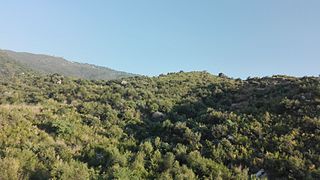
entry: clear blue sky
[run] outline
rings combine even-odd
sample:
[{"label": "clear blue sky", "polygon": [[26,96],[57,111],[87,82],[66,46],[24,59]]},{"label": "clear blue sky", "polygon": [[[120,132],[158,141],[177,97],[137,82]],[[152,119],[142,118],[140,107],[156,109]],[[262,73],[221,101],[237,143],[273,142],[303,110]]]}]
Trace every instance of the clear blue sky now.
[{"label": "clear blue sky", "polygon": [[7,49],[60,56],[70,60],[95,64],[135,73],[149,75],[157,75],[161,73],[176,71],[206,70],[215,74],[222,72],[233,77],[262,76],[276,74],[285,74],[299,76],[320,74],[320,0],[168,0],[42,0],[0,0],[0,49]]}]

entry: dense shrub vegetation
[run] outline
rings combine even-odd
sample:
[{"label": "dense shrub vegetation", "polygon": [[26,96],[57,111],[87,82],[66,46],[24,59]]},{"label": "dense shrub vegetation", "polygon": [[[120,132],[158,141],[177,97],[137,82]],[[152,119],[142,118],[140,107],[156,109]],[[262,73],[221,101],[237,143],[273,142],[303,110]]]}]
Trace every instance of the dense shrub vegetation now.
[{"label": "dense shrub vegetation", "polygon": [[297,78],[282,76],[259,78],[249,78],[245,80],[214,76],[205,72],[196,72],[188,73],[180,72],[152,78],[144,77],[135,77],[112,81],[72,79],[58,75],[39,76],[26,73],[20,76],[16,76],[10,80],[2,79],[0,85],[0,179],[207,179],[255,179],[258,171],[264,169],[268,178],[299,179],[320,179],[320,80],[316,77]]}]

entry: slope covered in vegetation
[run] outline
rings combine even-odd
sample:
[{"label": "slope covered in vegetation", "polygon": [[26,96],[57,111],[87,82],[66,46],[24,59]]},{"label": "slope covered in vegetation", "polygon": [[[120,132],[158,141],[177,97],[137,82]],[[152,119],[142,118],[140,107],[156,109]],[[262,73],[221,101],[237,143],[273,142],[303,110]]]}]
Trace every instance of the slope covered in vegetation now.
[{"label": "slope covered in vegetation", "polygon": [[7,78],[11,79],[10,78],[18,76],[26,72],[31,72],[29,69],[24,67],[20,64],[14,61],[5,53],[2,53],[0,50],[0,76],[2,79]]},{"label": "slope covered in vegetation", "polygon": [[[96,79],[94,80],[100,79],[104,80],[117,79],[126,77],[135,76],[134,74],[118,71],[109,68],[87,64],[72,62],[59,57],[45,55],[28,53],[22,52],[17,52],[6,50],[0,50],[0,54],[6,55],[7,60],[10,60],[10,62],[31,70],[38,73],[45,74],[52,74],[56,73],[71,77],[87,79]],[[0,56],[0,64],[2,60]]]},{"label": "slope covered in vegetation", "polygon": [[69,78],[58,75],[39,76],[26,74],[22,77],[14,78],[10,81],[4,80],[0,82],[0,170],[0,178],[53,179],[242,179],[255,178],[257,172],[264,169],[266,177],[273,179],[277,178],[292,179],[320,179],[320,80],[316,77],[299,78],[279,76],[242,80],[214,76],[205,72],[184,73],[180,72],[152,78],[146,77],[137,77],[111,81],[93,81]]}]

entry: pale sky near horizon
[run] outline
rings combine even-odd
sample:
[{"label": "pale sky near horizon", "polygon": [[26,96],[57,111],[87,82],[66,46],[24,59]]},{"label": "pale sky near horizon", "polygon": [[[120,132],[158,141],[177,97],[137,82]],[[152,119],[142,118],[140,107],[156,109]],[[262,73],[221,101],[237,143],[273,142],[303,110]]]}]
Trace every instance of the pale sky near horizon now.
[{"label": "pale sky near horizon", "polygon": [[105,66],[118,70],[147,75],[152,75],[183,70],[185,71],[206,70],[214,74],[222,72],[233,77],[262,76],[269,76],[273,74],[284,74],[298,76],[310,75],[319,76],[320,70],[320,0],[269,0],[265,1],[251,0],[227,0],[223,1],[213,0],[114,0],[41,0],[0,0],[0,49],[4,49],[60,56],[69,60]]}]

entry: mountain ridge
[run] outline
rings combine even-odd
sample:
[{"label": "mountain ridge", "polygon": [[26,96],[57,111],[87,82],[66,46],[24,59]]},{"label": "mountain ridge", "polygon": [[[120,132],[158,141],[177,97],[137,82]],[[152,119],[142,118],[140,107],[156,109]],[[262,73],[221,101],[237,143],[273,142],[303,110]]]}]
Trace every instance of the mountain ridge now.
[{"label": "mountain ridge", "polygon": [[10,50],[6,50],[0,49],[0,53],[2,54],[2,62],[4,58],[6,61],[10,61],[15,64],[23,67],[30,70],[43,74],[55,74],[55,73],[70,77],[87,79],[92,80],[104,80],[119,79],[127,77],[136,76],[135,74],[119,71],[106,67],[85,63],[81,63],[73,61],[70,61],[61,57],[52,56],[43,54],[37,54],[26,52],[18,52]]}]

